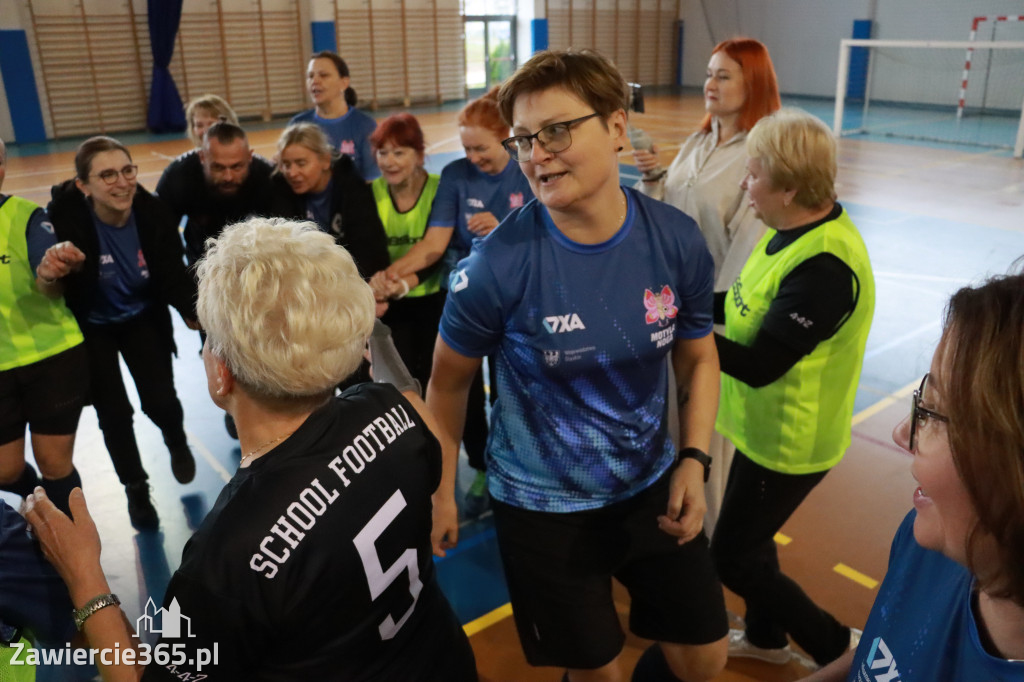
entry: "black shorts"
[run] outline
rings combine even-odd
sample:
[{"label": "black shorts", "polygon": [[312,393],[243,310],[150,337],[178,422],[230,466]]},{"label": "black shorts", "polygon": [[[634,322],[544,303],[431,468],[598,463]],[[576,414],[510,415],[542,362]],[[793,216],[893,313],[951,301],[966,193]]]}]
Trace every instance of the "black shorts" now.
[{"label": "black shorts", "polygon": [[517,629],[527,660],[531,665],[591,669],[606,665],[621,652],[625,640],[612,597],[612,576],[628,589],[631,599],[629,626],[634,635],[657,641],[693,645],[713,643],[728,633],[724,596],[703,534],[683,546],[658,528],[657,517],[666,511],[670,473],[665,475],[657,483],[629,500],[598,509],[564,514],[523,510],[492,500],[497,535]]},{"label": "black shorts", "polygon": [[88,389],[88,364],[84,344],[79,345],[33,364],[0,372],[0,444],[6,444],[23,438],[27,424],[35,435],[70,435],[75,433]]}]

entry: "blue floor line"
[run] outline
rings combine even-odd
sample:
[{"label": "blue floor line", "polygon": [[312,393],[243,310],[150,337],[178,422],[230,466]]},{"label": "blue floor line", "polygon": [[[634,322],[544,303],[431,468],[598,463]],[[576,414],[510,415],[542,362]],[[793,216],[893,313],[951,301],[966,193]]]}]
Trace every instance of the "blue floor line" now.
[{"label": "blue floor line", "polygon": [[496,538],[496,530],[492,527],[472,537],[460,541],[458,545],[454,548],[447,550],[445,557],[434,557],[435,564],[440,564],[492,539]]}]

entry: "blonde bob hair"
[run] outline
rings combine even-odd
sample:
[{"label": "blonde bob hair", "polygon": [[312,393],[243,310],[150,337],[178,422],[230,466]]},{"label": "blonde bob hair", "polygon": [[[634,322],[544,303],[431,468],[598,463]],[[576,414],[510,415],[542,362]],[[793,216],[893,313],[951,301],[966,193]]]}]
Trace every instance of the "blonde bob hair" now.
[{"label": "blonde bob hair", "polygon": [[197,311],[206,333],[210,352],[226,364],[236,381],[254,399],[285,404],[323,398],[358,367],[375,319],[374,297],[368,284],[361,278],[350,254],[311,222],[258,217],[226,227],[217,238],[208,240],[206,254],[198,264],[199,289]]},{"label": "blonde bob hair", "polygon": [[746,149],[748,156],[759,160],[775,189],[796,190],[794,201],[805,208],[819,208],[835,200],[835,181],[837,169],[835,139],[831,131],[820,119],[799,109],[783,108],[758,120],[746,137]]},{"label": "blonde bob hair", "polygon": [[185,108],[185,112],[188,128],[188,135],[195,147],[202,147],[203,140],[195,136],[193,127],[195,116],[200,112],[215,120],[224,120],[239,127],[239,121],[236,114],[229,104],[222,98],[213,94],[205,94],[189,101]]},{"label": "blonde bob hair", "polygon": [[334,159],[336,155],[335,151],[321,128],[314,123],[298,123],[287,127],[282,133],[277,142],[277,152],[279,158],[286,148],[297,144],[305,147],[322,158]]}]

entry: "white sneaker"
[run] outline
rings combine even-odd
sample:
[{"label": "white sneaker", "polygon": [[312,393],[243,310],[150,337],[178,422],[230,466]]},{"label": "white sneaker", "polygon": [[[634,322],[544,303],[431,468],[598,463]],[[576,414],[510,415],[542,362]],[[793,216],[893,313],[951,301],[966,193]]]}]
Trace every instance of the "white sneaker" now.
[{"label": "white sneaker", "polygon": [[787,663],[791,660],[793,653],[789,645],[781,648],[762,648],[751,644],[747,638],[744,630],[730,629],[728,645],[728,657],[751,658],[779,665]]}]

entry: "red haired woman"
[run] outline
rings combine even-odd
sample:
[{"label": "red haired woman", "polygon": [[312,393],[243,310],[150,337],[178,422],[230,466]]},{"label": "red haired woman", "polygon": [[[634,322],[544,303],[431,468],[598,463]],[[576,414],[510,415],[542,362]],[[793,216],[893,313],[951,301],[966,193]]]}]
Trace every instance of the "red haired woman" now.
[{"label": "red haired woman", "polygon": [[[458,114],[459,135],[467,156],[450,163],[443,169],[426,234],[405,256],[393,262],[386,272],[393,281],[422,270],[443,258],[442,287],[447,289],[447,272],[468,255],[474,242],[486,236],[514,209],[534,199],[529,182],[502,146],[502,141],[510,135],[510,128],[502,119],[497,107],[497,86],[483,96],[468,103]],[[488,433],[484,404],[483,378],[479,374],[470,392],[464,440],[470,463],[478,473],[468,495],[464,516],[475,518],[487,508],[483,453]]]},{"label": "red haired woman", "polygon": [[[397,261],[423,239],[440,179],[438,175],[429,173],[424,169],[425,153],[424,135],[416,118],[409,113],[398,113],[383,120],[369,139],[382,175],[371,183],[375,203],[388,240],[388,250],[391,261]],[[412,374],[425,388],[429,379],[435,340],[445,298],[441,288],[440,264],[436,263],[396,279],[390,279],[382,269],[370,280],[377,299],[389,301],[389,309],[382,319],[391,328],[396,348]]]},{"label": "red haired woman", "polygon": [[696,220],[707,241],[715,263],[717,292],[730,286],[765,229],[764,224],[753,215],[739,185],[745,173],[746,154],[744,144],[747,132],[764,116],[780,108],[780,100],[775,73],[767,48],[759,41],[747,38],[736,38],[721,42],[714,48],[708,66],[704,88],[705,116],[700,129],[688,138],[667,170],[660,167],[655,150],[634,150],[634,157],[643,177],[637,188],[647,195],[660,199],[684,211]]},{"label": "red haired woman", "polygon": [[[705,238],[715,263],[715,291],[725,291],[731,286],[765,230],[765,226],[750,207],[740,184],[746,172],[745,140],[748,132],[761,118],[781,108],[775,72],[767,48],[756,39],[736,38],[721,42],[713,49],[704,86],[705,116],[700,129],[688,138],[667,171],[659,166],[656,150],[634,150],[637,168],[645,174],[636,187],[643,193],[671,204],[694,218]],[[709,453],[717,461],[706,488],[709,504],[704,526],[710,535],[714,529],[735,447],[716,433]]]}]

